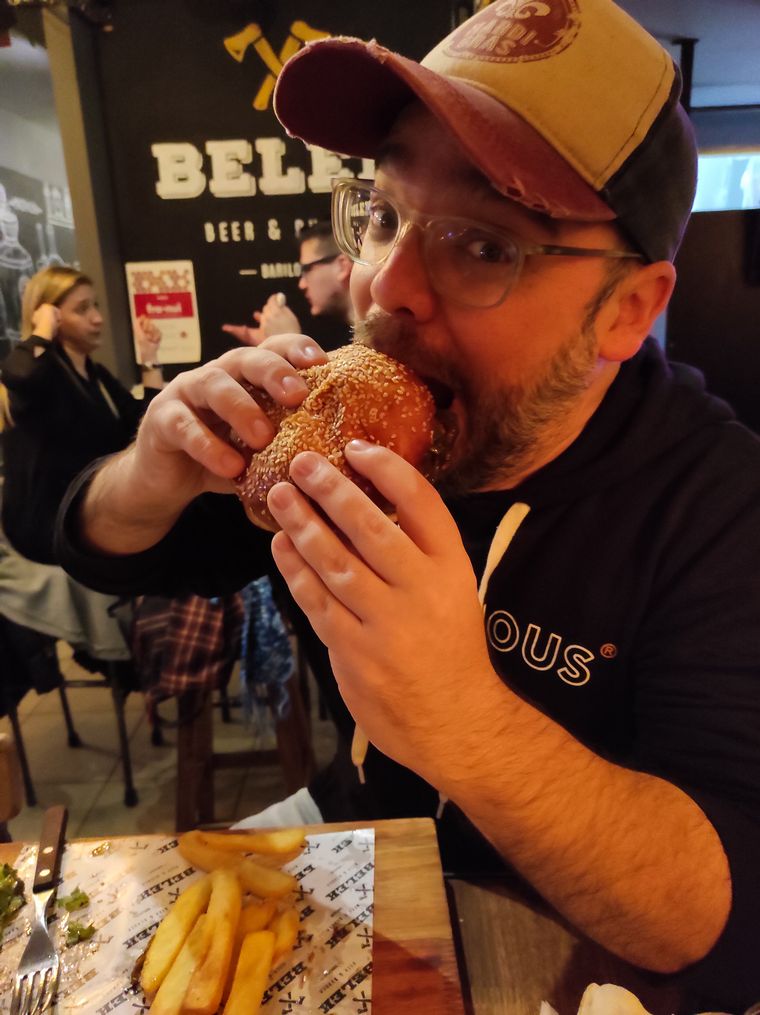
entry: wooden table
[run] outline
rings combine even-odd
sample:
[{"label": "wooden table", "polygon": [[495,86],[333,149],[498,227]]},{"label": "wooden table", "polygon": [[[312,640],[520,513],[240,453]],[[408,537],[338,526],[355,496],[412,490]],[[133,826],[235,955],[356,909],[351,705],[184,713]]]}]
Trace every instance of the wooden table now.
[{"label": "wooden table", "polygon": [[637,970],[584,937],[559,919],[538,897],[532,898],[514,882],[503,880],[466,881],[454,878],[447,881],[452,920],[461,949],[466,1009],[476,1015],[538,1015],[541,1002],[547,1000],[560,1015],[576,1015],[583,991],[589,983],[614,983],[633,991],[649,1012],[664,1015],[679,1009],[679,994],[672,987],[654,986]]},{"label": "wooden table", "polygon": [[[373,992],[372,1015],[418,1015],[422,1011],[434,1015],[464,1015],[464,1008],[434,825],[431,819],[411,819],[371,823],[348,823],[309,826],[308,832],[340,831],[358,827],[375,827],[375,874],[373,952]],[[14,862],[21,843],[0,844],[0,861]]]},{"label": "wooden table", "polygon": [[[578,934],[547,909],[538,898],[530,899],[509,880],[466,881],[452,877],[444,887],[434,824],[430,819],[408,819],[371,823],[360,822],[309,826],[313,833],[364,827],[375,827],[375,887],[372,1015],[538,1015],[541,1001],[547,1000],[561,1015],[576,1015],[583,990],[591,982],[614,982],[636,993],[648,1011],[662,1015],[678,1010],[678,999],[671,989],[653,988],[637,971]],[[0,861],[13,861],[20,844],[0,845]]]}]

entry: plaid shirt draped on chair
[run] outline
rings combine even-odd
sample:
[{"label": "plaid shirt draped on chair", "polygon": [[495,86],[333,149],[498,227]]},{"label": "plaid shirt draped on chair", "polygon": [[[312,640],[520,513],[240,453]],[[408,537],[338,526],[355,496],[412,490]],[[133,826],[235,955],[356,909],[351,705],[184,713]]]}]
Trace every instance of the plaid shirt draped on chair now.
[{"label": "plaid shirt draped on chair", "polygon": [[235,663],[240,657],[242,628],[244,616],[242,595],[237,593],[212,599],[190,596],[168,599],[150,596],[137,601],[132,633],[132,650],[134,659],[151,713],[160,700],[191,690],[214,690],[226,686]]}]

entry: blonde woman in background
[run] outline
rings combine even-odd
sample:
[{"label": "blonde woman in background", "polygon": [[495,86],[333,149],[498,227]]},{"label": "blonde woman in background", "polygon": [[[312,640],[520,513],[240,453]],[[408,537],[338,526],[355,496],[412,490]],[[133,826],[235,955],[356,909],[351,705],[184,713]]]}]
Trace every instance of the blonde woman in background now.
[{"label": "blonde woman in background", "polygon": [[130,442],[148,402],[163,385],[161,369],[156,363],[161,334],[148,320],[141,321],[136,343],[143,367],[144,399],[138,400],[103,366],[90,358],[100,345],[104,322],[91,279],[71,266],[49,266],[30,278],[22,298],[22,339],[2,364],[0,406],[4,476],[2,495],[2,525],[7,543],[0,548],[0,613],[11,621],[73,645],[80,657],[115,662],[123,682],[129,683],[129,651],[120,625],[110,613],[116,598],[97,593],[73,581],[57,564],[53,538],[57,510],[72,479],[93,460],[122,449]]},{"label": "blonde woman in background", "polygon": [[90,277],[68,266],[50,266],[35,274],[28,282],[22,298],[22,340],[2,364],[2,380],[7,390],[6,425],[2,436],[5,474],[2,514],[4,533],[16,551],[31,560],[48,564],[56,563],[53,539],[55,516],[69,482],[92,460],[123,449],[132,438],[148,401],[163,386],[161,371],[156,364],[160,333],[148,320],[141,321],[137,341],[141,362],[150,366],[143,370],[145,400],[138,400],[103,366],[90,358],[100,345],[104,323]]}]

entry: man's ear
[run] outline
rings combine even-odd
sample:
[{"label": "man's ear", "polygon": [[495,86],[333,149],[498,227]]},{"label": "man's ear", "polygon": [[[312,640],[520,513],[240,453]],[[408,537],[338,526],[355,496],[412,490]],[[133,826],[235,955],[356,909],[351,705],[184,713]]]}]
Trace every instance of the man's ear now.
[{"label": "man's ear", "polygon": [[348,288],[353,262],[345,254],[340,253],[335,262],[338,267],[338,280]]},{"label": "man's ear", "polygon": [[651,331],[654,322],[666,307],[672,294],[676,279],[675,268],[671,262],[660,261],[638,267],[625,276],[601,310],[596,322],[596,328],[600,354],[610,361],[621,362],[631,358],[635,354]]}]

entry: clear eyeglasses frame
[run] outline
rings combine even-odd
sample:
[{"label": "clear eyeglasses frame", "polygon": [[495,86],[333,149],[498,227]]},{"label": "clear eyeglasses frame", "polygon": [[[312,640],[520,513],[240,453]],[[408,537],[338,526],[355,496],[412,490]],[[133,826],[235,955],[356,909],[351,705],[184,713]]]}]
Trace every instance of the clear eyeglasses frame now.
[{"label": "clear eyeglasses frame", "polygon": [[500,228],[482,222],[454,216],[426,216],[408,208],[378,188],[357,179],[338,178],[332,181],[332,223],[338,248],[355,263],[370,266],[380,266],[414,226],[422,232],[422,253],[432,287],[438,294],[459,305],[482,309],[498,306],[504,301],[518,280],[526,257],[538,255],[643,260],[639,253],[606,248],[589,248],[533,243]]}]

